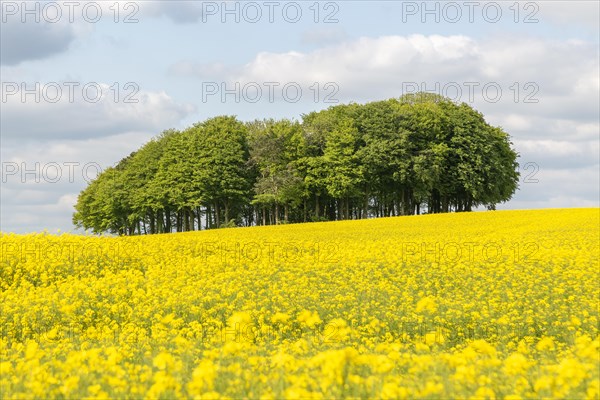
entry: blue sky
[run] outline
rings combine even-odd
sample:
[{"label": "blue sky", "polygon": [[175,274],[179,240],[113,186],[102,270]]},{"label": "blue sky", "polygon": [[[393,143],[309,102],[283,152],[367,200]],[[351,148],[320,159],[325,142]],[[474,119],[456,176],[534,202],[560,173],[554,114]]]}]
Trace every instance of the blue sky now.
[{"label": "blue sky", "polygon": [[27,2],[2,0],[0,9],[1,31],[1,116],[0,121],[2,172],[1,230],[16,232],[72,230],[71,216],[78,193],[97,171],[112,165],[167,128],[182,128],[215,115],[232,114],[243,120],[270,117],[300,118],[301,114],[336,104],[385,99],[422,88],[464,101],[481,111],[491,124],[501,126],[509,133],[520,156],[522,177],[519,190],[510,202],[499,205],[499,209],[599,206],[599,7],[597,1],[501,2],[306,1],[238,2],[163,1],[137,2]]}]

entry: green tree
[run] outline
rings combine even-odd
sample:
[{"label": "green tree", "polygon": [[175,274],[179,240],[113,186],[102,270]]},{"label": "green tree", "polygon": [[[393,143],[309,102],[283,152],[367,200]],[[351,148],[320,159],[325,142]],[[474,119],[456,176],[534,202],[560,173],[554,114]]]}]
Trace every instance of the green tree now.
[{"label": "green tree", "polygon": [[251,184],[249,179],[247,165],[249,154],[247,139],[247,127],[233,116],[219,116],[196,125],[199,130],[198,145],[198,157],[196,166],[197,172],[196,176],[198,184],[205,191],[203,197],[205,202],[212,205],[216,225],[220,227],[222,222],[229,223],[231,217],[238,218],[231,211],[240,211],[243,202],[248,201]]},{"label": "green tree", "polygon": [[159,233],[200,229],[203,220],[207,228],[242,224],[247,225],[329,219],[343,219],[415,214],[426,208],[429,213],[470,211],[479,205],[494,209],[497,203],[508,201],[517,189],[519,177],[517,155],[506,132],[487,123],[482,115],[467,104],[457,104],[439,95],[420,93],[372,103],[340,105],[302,115],[302,123],[288,120],[256,120],[245,124],[230,116],[219,116],[196,124],[182,131],[168,130],[101,174],[80,193],[73,217],[74,225],[95,231],[125,234]]},{"label": "green tree", "polygon": [[289,221],[290,208],[295,209],[301,204],[304,191],[303,187],[304,183],[296,163],[305,153],[305,143],[302,128],[299,123],[284,119],[279,121],[269,120],[253,122],[249,139],[250,151],[250,164],[256,169],[257,173],[254,189],[255,194],[252,203],[262,211],[262,223],[266,225],[266,209],[273,209],[273,218],[276,225],[280,220],[280,208],[283,207],[284,211],[283,217],[285,222]]}]

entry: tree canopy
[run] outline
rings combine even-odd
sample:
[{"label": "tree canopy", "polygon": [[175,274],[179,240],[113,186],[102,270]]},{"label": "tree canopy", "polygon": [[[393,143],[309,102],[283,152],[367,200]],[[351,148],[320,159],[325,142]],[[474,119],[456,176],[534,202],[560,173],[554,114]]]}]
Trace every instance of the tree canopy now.
[{"label": "tree canopy", "polygon": [[114,166],[105,170],[80,193],[73,217],[75,226],[98,233],[107,232],[124,235],[160,233],[206,229],[228,226],[245,226],[405,215],[469,211],[479,206],[495,209],[496,204],[508,201],[517,190],[519,177],[517,158],[508,134],[500,128],[489,125],[481,114],[465,103],[458,104],[438,95],[421,93],[372,103],[339,105],[302,115],[302,121],[266,119],[243,123],[233,116],[219,116],[194,125],[182,131],[166,130]]}]

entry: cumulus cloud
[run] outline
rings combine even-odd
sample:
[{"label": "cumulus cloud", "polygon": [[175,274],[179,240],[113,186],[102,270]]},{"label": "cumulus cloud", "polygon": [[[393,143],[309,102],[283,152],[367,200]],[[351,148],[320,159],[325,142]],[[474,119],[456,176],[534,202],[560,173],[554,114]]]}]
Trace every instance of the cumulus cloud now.
[{"label": "cumulus cloud", "polygon": [[12,232],[19,233],[40,232],[40,220],[44,221],[44,228],[50,232],[65,231],[74,231],[74,228],[67,223],[71,218],[73,207],[76,202],[77,197],[77,193],[61,194],[57,199],[41,204],[37,204],[34,202],[22,203],[11,206],[9,213],[6,209],[1,211],[2,226],[2,230],[8,229]]},{"label": "cumulus cloud", "polygon": [[554,23],[562,25],[583,25],[598,32],[598,22],[600,19],[600,3],[595,1],[545,1],[538,3],[540,18],[542,21],[546,19]]},{"label": "cumulus cloud", "polygon": [[587,124],[597,121],[600,85],[598,74],[598,44],[581,41],[510,37],[506,36],[477,39],[462,35],[445,36],[416,34],[404,36],[363,37],[308,52],[261,52],[246,63],[238,65],[179,63],[173,65],[171,71],[177,74],[202,79],[219,77],[224,82],[277,82],[281,83],[296,82],[306,89],[315,83],[334,82],[339,86],[339,101],[367,101],[399,96],[403,93],[419,90],[433,91],[475,106],[486,113],[503,114],[509,118],[506,122],[510,125],[527,126],[532,117],[544,117],[550,120],[575,120]]},{"label": "cumulus cloud", "polygon": [[39,60],[67,52],[71,45],[86,34],[94,31],[97,24],[108,21],[128,22],[132,23],[153,18],[165,17],[176,23],[193,23],[198,21],[202,15],[201,2],[187,1],[160,1],[138,2],[123,0],[106,2],[85,0],[76,2],[68,1],[34,2],[2,1],[0,5],[0,49],[0,66],[14,66],[27,61]]},{"label": "cumulus cloud", "polygon": [[2,230],[21,232],[40,231],[40,225],[52,231],[58,229],[64,231],[73,229],[70,221],[79,192],[102,171],[111,166],[137,149],[143,143],[149,140],[156,132],[133,131],[107,137],[101,137],[82,140],[41,141],[37,140],[3,141],[2,154],[0,193]]},{"label": "cumulus cloud", "polygon": [[120,14],[127,3],[134,3],[121,0],[108,2],[102,2],[85,0],[76,2],[70,1],[53,1],[49,2],[37,1],[26,2],[12,1],[0,1],[0,49],[0,65],[7,66],[14,66],[29,61],[41,60],[67,52],[74,42],[83,38],[94,31],[96,24],[108,20],[112,21],[115,17],[116,5]]},{"label": "cumulus cloud", "polygon": [[66,24],[49,23],[42,19],[37,23],[33,22],[29,23],[24,23],[19,19],[13,18],[9,18],[1,24],[0,47],[3,49],[0,53],[0,64],[3,65],[13,66],[25,61],[37,60],[52,56],[67,51],[70,45],[76,38],[76,31],[72,25]]},{"label": "cumulus cloud", "polygon": [[279,82],[296,81],[305,84],[326,80],[336,82],[351,96],[359,92],[375,94],[385,86],[394,88],[404,77],[409,78],[422,65],[445,64],[443,76],[438,78],[455,76],[451,73],[458,68],[467,69],[476,61],[477,47],[476,42],[465,36],[411,35],[409,36],[386,36],[375,38],[365,37],[305,53],[294,51],[282,53],[261,52],[241,69],[239,75],[232,78],[242,81],[275,81]]},{"label": "cumulus cloud", "polygon": [[118,84],[118,89],[113,85],[92,82],[86,83],[28,83],[24,85],[3,82],[3,117],[1,129],[4,139],[20,137],[47,139],[83,139],[101,136],[108,136],[132,130],[146,130],[156,132],[174,126],[194,110],[194,106],[178,103],[164,92],[153,92],[140,90],[136,84]]},{"label": "cumulus cloud", "polygon": [[534,162],[538,165],[547,167],[550,166],[554,169],[561,168],[580,168],[598,163],[599,146],[598,139],[594,140],[579,142],[574,142],[567,140],[515,140],[514,143],[516,148],[523,154],[522,158],[527,157],[527,160],[522,160],[522,164],[529,162]]},{"label": "cumulus cloud", "polygon": [[600,207],[600,193],[598,183],[600,179],[600,165],[596,164],[584,167],[564,169],[541,165],[537,172],[533,168],[522,172],[520,188],[511,201],[498,207],[500,209],[522,209],[545,208],[578,207]]}]

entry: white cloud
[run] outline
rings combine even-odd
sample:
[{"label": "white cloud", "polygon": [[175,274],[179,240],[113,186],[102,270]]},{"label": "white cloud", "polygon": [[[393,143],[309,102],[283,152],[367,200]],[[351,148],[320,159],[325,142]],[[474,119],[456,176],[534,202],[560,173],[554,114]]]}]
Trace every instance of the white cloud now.
[{"label": "white cloud", "polygon": [[0,6],[1,25],[0,46],[2,50],[0,58],[0,66],[15,66],[27,61],[36,61],[67,52],[73,42],[94,31],[99,23],[110,21],[135,23],[164,16],[176,23],[193,23],[198,21],[202,15],[201,2],[185,1],[155,1],[141,2],[124,0],[102,1],[85,0],[76,2],[70,1],[32,2],[3,1]]},{"label": "white cloud", "polygon": [[269,82],[289,83],[295,81],[307,90],[315,83],[335,82],[339,87],[338,99],[342,102],[375,100],[399,96],[402,92],[420,90],[433,91],[472,104],[486,114],[505,114],[506,124],[525,130],[529,121],[537,116],[555,120],[575,120],[588,124],[597,120],[599,104],[598,94],[600,90],[598,54],[598,44],[579,41],[513,37],[507,36],[478,39],[465,36],[411,35],[399,36],[363,37],[308,52],[261,52],[248,62],[241,65],[177,63],[172,67],[181,75],[217,79],[230,83]]},{"label": "white cloud", "polygon": [[[1,20],[0,29],[0,45],[2,49],[0,56],[0,66],[15,66],[28,61],[34,61],[43,59],[67,52],[73,43],[94,31],[96,23],[105,19],[114,18],[110,7],[117,3],[125,3],[117,1],[108,2],[86,1],[75,2],[69,1],[60,1],[44,2],[40,1],[30,2],[3,1],[0,5],[0,16]],[[87,3],[93,3],[91,8]]]},{"label": "white cloud", "polygon": [[37,141],[10,142],[2,148],[2,174],[0,182],[2,189],[0,193],[2,230],[18,232],[39,231],[41,225],[52,231],[57,229],[72,230],[71,219],[78,194],[97,173],[115,164],[121,159],[137,149],[157,132],[127,132],[116,136],[94,138],[85,140]]},{"label": "white cloud", "polygon": [[181,120],[194,111],[194,106],[176,103],[166,92],[138,91],[137,86],[119,85],[119,90],[106,84],[93,82],[82,84],[78,82],[71,92],[70,85],[63,82],[57,84],[47,83],[26,83],[25,90],[32,90],[37,93],[38,99],[32,94],[28,96],[20,85],[12,86],[3,86],[3,118],[0,131],[5,139],[21,137],[45,139],[83,139],[101,136],[108,136],[132,130],[147,130],[157,132],[174,126]]},{"label": "white cloud", "polygon": [[517,114],[509,114],[503,119],[503,123],[499,124],[500,125],[507,130],[510,131],[516,130],[525,131],[529,130],[532,126],[531,122],[526,116]]},{"label": "white cloud", "polygon": [[470,38],[463,36],[451,36],[447,37],[436,35],[429,36],[412,35],[407,37],[399,36],[385,36],[377,38],[363,37],[355,40],[305,53],[296,52],[276,53],[261,52],[241,69],[238,76],[230,77],[240,81],[270,81],[285,82],[294,81],[309,85],[316,81],[326,80],[337,82],[343,87],[347,87],[351,90],[367,89],[371,94],[377,90],[372,84],[387,84],[393,86],[399,77],[398,73],[414,70],[418,65],[444,63],[468,62],[470,57],[476,54],[476,43]]},{"label": "white cloud", "polygon": [[600,153],[598,140],[576,142],[564,140],[520,140],[516,139],[513,141],[521,156],[520,162],[522,166],[530,161],[544,168],[550,167],[554,169],[561,168],[567,169],[577,168],[594,165],[599,162]]},{"label": "white cloud", "polygon": [[[539,19],[541,22],[545,20],[562,25],[582,25],[598,31],[598,22],[600,19],[600,3],[596,1],[544,1],[542,2],[536,2],[539,9]],[[533,10],[527,10],[531,12]]]},{"label": "white cloud", "polygon": [[76,38],[75,25],[63,23],[50,23],[46,22],[42,19],[39,23],[23,23],[19,20],[15,19],[7,19],[7,23],[1,22],[0,45],[2,49],[0,60],[0,65],[16,65],[22,62],[41,59],[65,52]]},{"label": "white cloud", "polygon": [[514,198],[509,202],[498,206],[498,209],[522,209],[545,208],[578,207],[600,207],[600,193],[598,183],[600,179],[600,164],[577,168],[559,169],[553,166],[540,165],[538,169],[521,170],[520,190],[516,192]]}]

